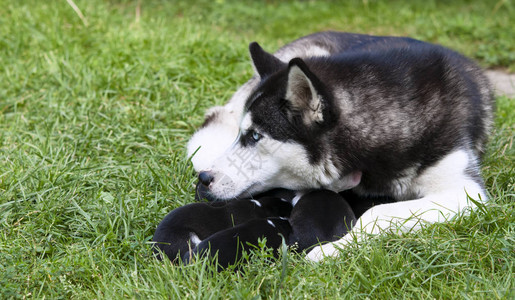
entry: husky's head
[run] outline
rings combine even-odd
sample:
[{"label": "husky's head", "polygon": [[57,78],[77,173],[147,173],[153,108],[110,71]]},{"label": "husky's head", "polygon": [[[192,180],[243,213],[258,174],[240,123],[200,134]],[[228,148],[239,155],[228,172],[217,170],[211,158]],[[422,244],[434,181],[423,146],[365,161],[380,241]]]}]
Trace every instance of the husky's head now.
[{"label": "husky's head", "polygon": [[360,180],[361,172],[350,172],[344,168],[329,146],[333,142],[331,133],[338,123],[339,107],[333,104],[332,94],[310,69],[302,59],[294,58],[287,64],[266,52],[256,43],[251,43],[249,47],[254,67],[261,81],[247,100],[241,121],[238,136],[233,145],[206,170],[199,173],[199,181],[206,187],[209,194],[217,199],[230,199],[242,196],[249,196],[256,193],[279,187],[295,190],[315,188],[326,188],[336,190],[344,190],[357,185]]}]

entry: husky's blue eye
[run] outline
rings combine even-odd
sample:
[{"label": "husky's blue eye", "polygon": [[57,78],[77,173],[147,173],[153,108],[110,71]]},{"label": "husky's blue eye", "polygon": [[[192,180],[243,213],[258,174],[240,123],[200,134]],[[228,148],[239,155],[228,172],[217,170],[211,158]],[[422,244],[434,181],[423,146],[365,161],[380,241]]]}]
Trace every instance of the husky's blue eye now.
[{"label": "husky's blue eye", "polygon": [[262,135],[256,132],[257,131],[252,131],[252,139],[257,142],[258,141],[261,139]]},{"label": "husky's blue eye", "polygon": [[250,129],[245,134],[241,136],[240,141],[241,145],[244,146],[252,146],[256,144],[263,136],[254,130]]}]

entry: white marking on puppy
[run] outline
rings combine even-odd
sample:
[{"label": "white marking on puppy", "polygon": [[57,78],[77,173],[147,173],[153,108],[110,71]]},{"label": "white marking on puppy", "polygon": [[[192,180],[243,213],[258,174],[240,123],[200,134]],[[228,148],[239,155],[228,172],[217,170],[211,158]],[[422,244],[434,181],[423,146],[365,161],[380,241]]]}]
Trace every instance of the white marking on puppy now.
[{"label": "white marking on puppy", "polygon": [[201,243],[202,241],[195,233],[191,232],[190,235],[190,241],[193,245],[193,247],[194,247]]},{"label": "white marking on puppy", "polygon": [[304,194],[305,193],[298,191],[300,192],[296,192],[295,196],[292,200],[292,206],[295,206],[297,203],[301,198]]}]

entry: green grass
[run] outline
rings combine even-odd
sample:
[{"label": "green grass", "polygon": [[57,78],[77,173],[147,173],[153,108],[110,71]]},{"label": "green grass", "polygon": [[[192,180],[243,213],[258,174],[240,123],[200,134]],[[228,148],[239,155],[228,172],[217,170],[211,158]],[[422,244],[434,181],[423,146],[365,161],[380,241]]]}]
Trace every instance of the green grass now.
[{"label": "green grass", "polygon": [[313,264],[290,252],[277,263],[266,262],[270,253],[262,248],[257,258],[240,272],[227,271],[217,275],[203,259],[191,265],[179,267],[157,261],[151,257],[148,244],[159,221],[172,209],[193,201],[194,172],[185,156],[186,140],[202,122],[204,110],[212,105],[224,103],[237,88],[252,75],[247,56],[247,44],[255,39],[270,51],[295,38],[316,31],[329,29],[378,34],[406,35],[446,45],[478,60],[482,66],[515,70],[514,4],[510,1],[341,1],[268,1],[264,3],[249,1],[142,1],[140,18],[136,17],[137,1],[74,1],[85,16],[82,20],[66,1],[0,1],[0,292],[0,298],[258,298],[460,298],[507,299],[515,297],[515,151],[513,147],[515,132],[515,104],[513,99],[498,97],[496,126],[482,170],[492,199],[486,207],[446,224],[437,224],[406,236],[384,235],[364,244],[344,250],[340,258]]}]

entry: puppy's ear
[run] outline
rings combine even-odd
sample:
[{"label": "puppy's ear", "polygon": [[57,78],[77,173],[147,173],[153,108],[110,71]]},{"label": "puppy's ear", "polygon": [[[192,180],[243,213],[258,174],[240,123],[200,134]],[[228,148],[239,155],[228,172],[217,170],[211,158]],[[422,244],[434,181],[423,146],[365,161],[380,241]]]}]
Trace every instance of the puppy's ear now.
[{"label": "puppy's ear", "polygon": [[295,115],[300,115],[303,123],[308,126],[318,123],[322,123],[324,120],[324,100],[319,90],[320,83],[318,79],[309,69],[302,59],[298,58],[293,58],[289,64],[287,84],[285,99],[288,103],[289,110],[288,114],[291,119]]},{"label": "puppy's ear", "polygon": [[255,72],[262,79],[274,73],[286,65],[273,55],[263,50],[260,45],[256,42],[249,43],[249,50]]}]

